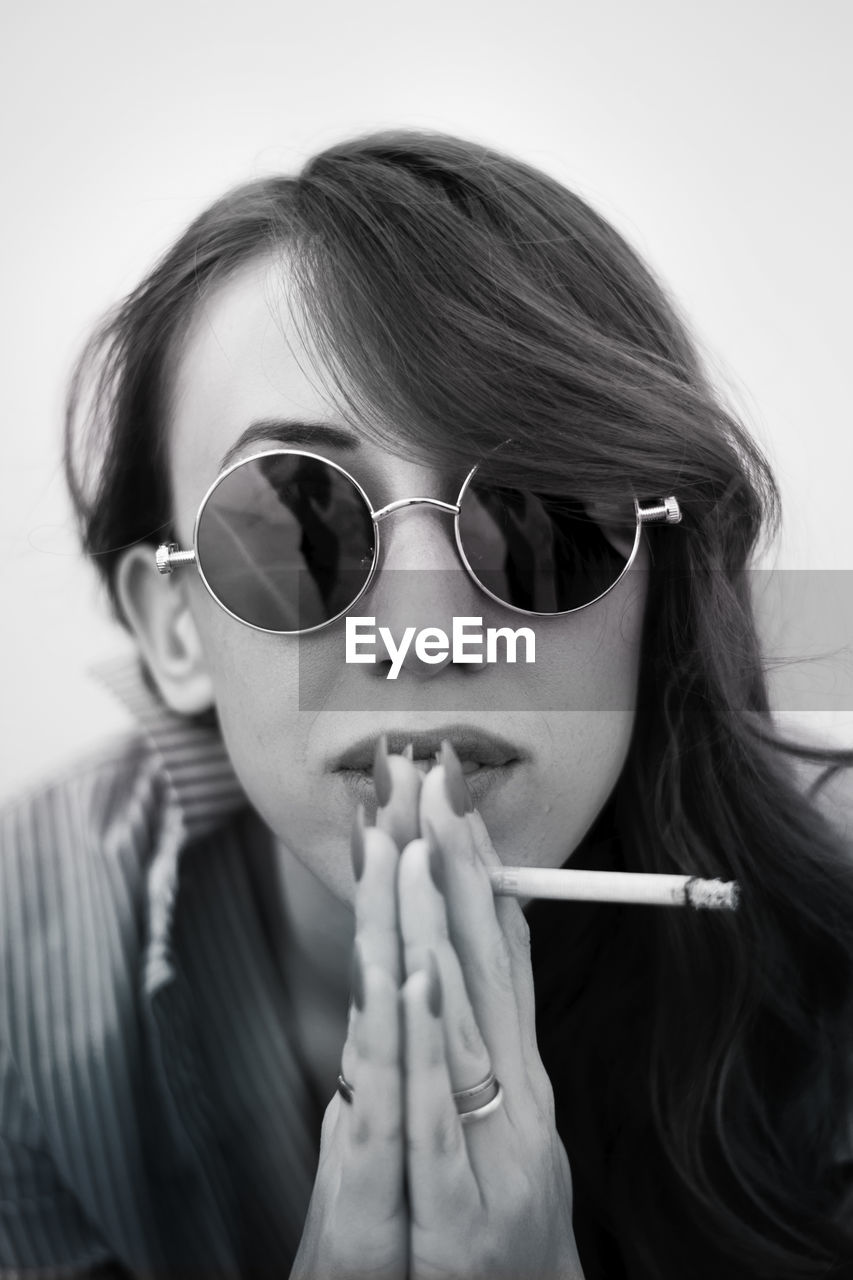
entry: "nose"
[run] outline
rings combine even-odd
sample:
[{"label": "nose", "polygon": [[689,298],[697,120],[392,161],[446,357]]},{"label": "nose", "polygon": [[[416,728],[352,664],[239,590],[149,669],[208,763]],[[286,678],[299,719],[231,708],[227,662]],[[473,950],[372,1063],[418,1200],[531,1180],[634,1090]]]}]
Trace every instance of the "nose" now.
[{"label": "nose", "polygon": [[[380,522],[380,556],[376,574],[369,593],[359,604],[360,612],[375,615],[377,633],[375,673],[384,679],[394,658],[379,634],[379,627],[387,628],[396,644],[400,644],[408,628],[416,628],[399,670],[420,679],[433,678],[453,663],[452,640],[454,617],[482,617],[487,599],[466,572],[456,549],[453,514],[437,508],[419,504],[398,509]],[[448,652],[440,657],[433,645],[432,661],[427,661],[430,646],[424,645],[418,654],[414,638],[427,629],[442,631],[448,638]],[[482,662],[457,662],[461,672],[472,673],[482,669]]]}]

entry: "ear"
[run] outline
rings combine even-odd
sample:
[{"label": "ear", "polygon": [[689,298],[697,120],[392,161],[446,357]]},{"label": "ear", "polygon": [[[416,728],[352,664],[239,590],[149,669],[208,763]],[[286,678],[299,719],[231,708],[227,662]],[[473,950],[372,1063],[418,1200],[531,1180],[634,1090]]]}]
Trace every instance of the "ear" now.
[{"label": "ear", "polygon": [[146,663],[166,704],[178,714],[194,715],[209,709],[214,703],[213,688],[197,629],[188,605],[186,594],[170,576],[160,574],[156,566],[153,549],[149,545],[137,544],[123,552],[117,571],[116,586],[119,601]]}]

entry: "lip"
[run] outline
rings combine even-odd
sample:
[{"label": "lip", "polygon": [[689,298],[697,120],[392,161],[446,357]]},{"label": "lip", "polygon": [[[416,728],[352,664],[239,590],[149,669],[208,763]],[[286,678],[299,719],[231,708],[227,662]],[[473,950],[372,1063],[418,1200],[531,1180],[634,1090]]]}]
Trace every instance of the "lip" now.
[{"label": "lip", "polygon": [[[415,766],[427,773],[443,740],[449,740],[459,758],[468,788],[475,806],[480,807],[488,794],[504,788],[523,768],[530,753],[505,738],[467,725],[455,724],[424,732],[389,728],[385,730],[390,754],[400,754],[409,742],[413,744]],[[376,797],[372,774],[376,742],[383,729],[349,746],[333,761],[330,768],[354,801],[363,803],[370,822],[375,815]]]},{"label": "lip", "polygon": [[524,760],[528,754],[516,744],[501,736],[466,725],[446,725],[430,731],[380,729],[368,737],[362,738],[337,756],[330,767],[333,772],[351,771],[372,773],[376,744],[381,734],[385,732],[389,754],[401,754],[408,743],[412,743],[415,762],[421,761],[432,762],[445,739],[450,742],[466,773],[500,769]]},{"label": "lip", "polygon": [[[475,807],[480,808],[488,795],[498,792],[515,778],[523,767],[522,762],[517,760],[500,766],[476,767],[473,771],[465,774],[465,781]],[[339,780],[352,801],[363,804],[368,824],[374,823],[377,807],[376,794],[371,771],[363,769],[342,769],[332,775]]]}]

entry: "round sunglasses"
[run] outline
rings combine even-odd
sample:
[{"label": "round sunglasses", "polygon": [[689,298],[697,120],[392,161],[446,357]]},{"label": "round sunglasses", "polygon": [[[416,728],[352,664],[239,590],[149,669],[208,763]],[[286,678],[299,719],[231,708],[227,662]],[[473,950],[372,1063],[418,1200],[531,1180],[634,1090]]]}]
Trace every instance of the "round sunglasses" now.
[{"label": "round sunglasses", "polygon": [[598,523],[578,500],[490,481],[477,465],[467,474],[455,503],[416,497],[401,499],[375,510],[362,487],[343,467],[319,455],[294,449],[274,449],[242,459],[221,473],[203,497],[195,520],[192,550],[181,550],[174,541],[159,545],[155,564],[163,575],[184,564],[195,563],[204,585],[218,605],[238,621],[263,632],[291,635],[309,633],[329,625],[350,611],[370,586],[379,562],[381,522],[406,506],[427,505],[453,516],[456,547],[464,568],[485,595],[518,614],[555,617],[592,605],[616,586],[636,558],[644,523],[679,523],[682,511],[673,495],[642,507],[636,498],[626,498],[616,526],[633,531],[633,540],[614,537],[611,524]]}]

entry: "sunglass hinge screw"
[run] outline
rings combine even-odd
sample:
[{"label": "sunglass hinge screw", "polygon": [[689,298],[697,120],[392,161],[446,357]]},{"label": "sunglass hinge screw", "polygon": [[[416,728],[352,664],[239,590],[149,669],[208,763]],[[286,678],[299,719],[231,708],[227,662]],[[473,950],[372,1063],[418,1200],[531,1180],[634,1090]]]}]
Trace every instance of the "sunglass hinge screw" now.
[{"label": "sunglass hinge screw", "polygon": [[176,542],[161,544],[157,549],[155,556],[156,566],[161,574],[170,574],[176,565],[191,563],[196,559],[194,550],[180,551]]},{"label": "sunglass hinge screw", "polygon": [[662,500],[657,505],[638,507],[640,523],[679,523],[682,518],[680,507],[676,498],[671,495]]}]

